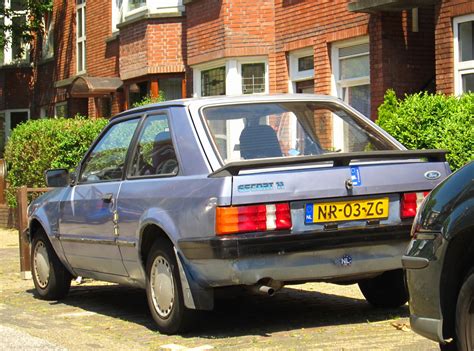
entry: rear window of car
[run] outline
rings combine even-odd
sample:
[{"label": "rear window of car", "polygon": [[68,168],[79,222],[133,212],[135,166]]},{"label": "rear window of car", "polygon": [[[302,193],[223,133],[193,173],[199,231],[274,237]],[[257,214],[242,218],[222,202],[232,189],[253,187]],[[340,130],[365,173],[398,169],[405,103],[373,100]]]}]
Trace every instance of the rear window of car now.
[{"label": "rear window of car", "polygon": [[340,153],[397,149],[395,145],[388,140],[375,128],[367,123],[361,118],[343,109],[339,106],[328,103],[304,102],[285,102],[281,103],[268,103],[229,105],[210,107],[204,108],[202,114],[208,128],[210,136],[220,157],[224,163],[241,160],[314,155],[329,153]]}]

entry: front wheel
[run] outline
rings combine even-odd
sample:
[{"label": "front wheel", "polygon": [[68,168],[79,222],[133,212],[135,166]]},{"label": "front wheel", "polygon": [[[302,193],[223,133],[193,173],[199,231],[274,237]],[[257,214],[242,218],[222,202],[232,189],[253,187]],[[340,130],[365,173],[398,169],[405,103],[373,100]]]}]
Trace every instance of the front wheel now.
[{"label": "front wheel", "polygon": [[66,296],[70,288],[72,276],[60,261],[44,231],[39,231],[34,237],[31,247],[31,267],[33,280],[36,291],[40,297],[45,300],[58,300]]},{"label": "front wheel", "polygon": [[399,269],[399,270],[388,271],[383,273],[377,277],[365,280],[359,282],[359,287],[366,300],[372,305],[378,308],[395,308],[404,305],[408,300],[408,291],[403,270]]},{"label": "front wheel", "polygon": [[456,310],[456,342],[457,346],[460,351],[470,351],[474,350],[474,269],[467,276],[460,290],[457,301]]},{"label": "front wheel", "polygon": [[173,334],[183,332],[188,330],[193,319],[193,311],[186,308],[184,302],[179,273],[175,255],[172,245],[168,242],[164,240],[158,240],[151,249],[147,261],[147,284],[146,289],[148,304],[152,315],[160,332],[166,334]]}]

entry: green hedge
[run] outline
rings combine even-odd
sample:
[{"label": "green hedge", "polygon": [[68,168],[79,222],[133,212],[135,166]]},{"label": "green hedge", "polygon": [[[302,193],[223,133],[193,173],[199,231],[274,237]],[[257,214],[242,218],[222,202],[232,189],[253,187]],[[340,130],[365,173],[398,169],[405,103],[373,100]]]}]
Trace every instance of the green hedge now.
[{"label": "green hedge", "polygon": [[404,99],[398,99],[393,90],[388,90],[385,96],[383,104],[379,107],[377,124],[379,125],[409,149],[445,149],[450,151],[447,157],[453,171],[459,168],[474,158],[474,93],[466,94],[460,97],[449,96],[438,94],[421,93],[410,95],[406,95]]},{"label": "green hedge", "polygon": [[82,117],[77,117],[70,119],[63,118],[31,120],[21,124],[13,130],[6,146],[5,157],[8,167],[7,180],[9,184],[6,193],[8,204],[12,207],[16,206],[15,192],[17,187],[24,185],[31,187],[45,187],[44,171],[51,168],[63,168],[72,169],[76,167],[91,144],[107,123],[107,119],[89,119]]}]

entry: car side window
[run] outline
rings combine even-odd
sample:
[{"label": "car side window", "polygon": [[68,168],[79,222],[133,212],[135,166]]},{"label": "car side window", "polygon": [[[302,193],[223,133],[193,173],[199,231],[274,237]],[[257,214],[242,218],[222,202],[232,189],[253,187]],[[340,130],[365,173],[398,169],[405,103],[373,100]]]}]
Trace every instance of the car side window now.
[{"label": "car side window", "polygon": [[133,160],[130,175],[134,177],[160,175],[166,175],[170,176],[178,174],[178,162],[172,140],[170,131],[168,118],[166,114],[148,116],[139,137]]},{"label": "car side window", "polygon": [[127,152],[137,126],[139,122],[139,118],[121,122],[116,124],[111,127],[96,145],[83,164],[80,179],[80,183],[88,183],[102,181],[118,180],[122,179]]}]

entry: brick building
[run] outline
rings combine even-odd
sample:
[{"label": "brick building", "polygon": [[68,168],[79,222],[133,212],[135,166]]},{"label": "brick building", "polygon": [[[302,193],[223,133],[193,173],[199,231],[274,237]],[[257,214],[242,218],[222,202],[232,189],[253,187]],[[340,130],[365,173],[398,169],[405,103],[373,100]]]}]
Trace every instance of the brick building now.
[{"label": "brick building", "polygon": [[[54,0],[54,11],[45,18],[46,34],[21,57],[16,54],[23,43],[16,37],[0,53],[0,138],[2,144],[12,128],[25,119],[52,116],[110,116],[129,107],[147,95],[155,96],[161,91],[167,99],[195,96],[299,92],[311,92],[337,95],[374,120],[385,91],[391,87],[401,94],[427,90],[455,94],[474,90],[474,0],[466,0],[183,0]],[[20,0],[0,0],[0,5],[18,10],[18,21],[26,19]]]}]

